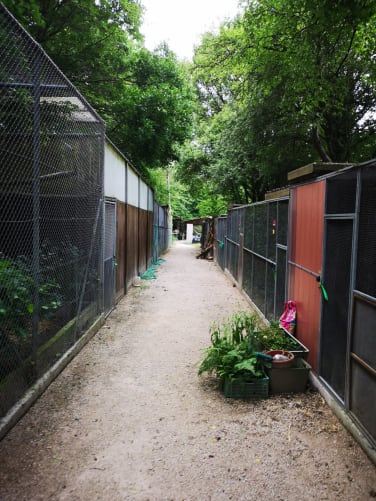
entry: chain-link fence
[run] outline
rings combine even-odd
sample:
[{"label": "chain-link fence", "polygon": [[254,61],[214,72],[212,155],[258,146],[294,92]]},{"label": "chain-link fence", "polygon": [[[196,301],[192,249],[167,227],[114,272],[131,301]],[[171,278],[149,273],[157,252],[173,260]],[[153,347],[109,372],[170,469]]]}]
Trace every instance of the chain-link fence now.
[{"label": "chain-link fence", "polygon": [[0,143],[1,159],[0,184],[0,414],[5,413],[30,385],[71,346],[102,309],[102,222],[104,125],[102,121],[43,51],[4,8],[0,5]]}]

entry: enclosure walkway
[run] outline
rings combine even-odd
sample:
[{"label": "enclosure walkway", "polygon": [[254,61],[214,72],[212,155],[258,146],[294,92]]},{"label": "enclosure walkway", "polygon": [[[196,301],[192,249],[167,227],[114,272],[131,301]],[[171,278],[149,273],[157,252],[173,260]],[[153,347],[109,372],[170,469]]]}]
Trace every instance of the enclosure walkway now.
[{"label": "enclosure walkway", "polygon": [[132,288],[97,334],[54,382],[25,416],[0,444],[0,500],[140,501],[151,500],[256,500],[268,498],[288,501],[317,499],[366,500],[376,496],[376,475],[374,467],[359,447],[337,421],[318,394],[313,392],[252,402],[226,400],[210,378],[198,378],[196,364],[204,347],[208,346],[210,324],[250,305],[213,262],[195,259],[198,247],[185,242],[176,242],[156,271],[156,279],[142,281],[141,286]]}]

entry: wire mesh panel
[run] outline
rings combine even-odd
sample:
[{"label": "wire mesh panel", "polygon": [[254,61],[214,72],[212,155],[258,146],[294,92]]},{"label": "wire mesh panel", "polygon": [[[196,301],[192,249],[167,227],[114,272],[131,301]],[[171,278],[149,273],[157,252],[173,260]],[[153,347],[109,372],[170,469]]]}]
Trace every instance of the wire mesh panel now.
[{"label": "wire mesh panel", "polygon": [[41,49],[6,10],[0,5],[0,145],[1,159],[0,184],[0,379],[7,382],[2,387],[0,409],[3,414],[34,380],[48,368],[74,342],[101,311],[102,231],[104,126],[102,121]]},{"label": "wire mesh panel", "polygon": [[288,207],[289,201],[284,199],[253,204],[244,208],[244,238],[243,261],[243,288],[247,294],[269,321],[274,319],[282,314],[285,297],[286,282],[288,218]]},{"label": "wire mesh panel", "polygon": [[326,214],[351,214],[355,212],[356,197],[357,189],[357,172],[353,170],[344,174],[327,179],[326,192]]},{"label": "wire mesh panel", "polygon": [[344,219],[327,220],[325,267],[325,280],[327,292],[330,300],[323,302],[322,309],[321,344],[320,354],[321,362],[321,375],[340,397],[344,400],[346,369],[348,313],[349,309],[352,247],[353,221]]},{"label": "wire mesh panel", "polygon": [[266,313],[266,268],[267,264],[265,260],[255,255],[253,258],[253,269],[252,280],[253,284],[252,289],[252,300],[262,313]]},{"label": "wire mesh panel", "polygon": [[267,204],[261,204],[255,206],[254,221],[254,245],[253,250],[258,254],[267,257],[267,230],[268,226],[267,221]]},{"label": "wire mesh panel", "polygon": [[275,316],[278,317],[281,315],[284,309],[285,296],[286,286],[287,264],[287,250],[279,246],[277,247],[276,276],[276,281],[275,304]]},{"label": "wire mesh panel", "polygon": [[248,249],[253,249],[254,247],[254,215],[255,207],[253,206],[248,206],[245,208],[244,223],[244,247]]},{"label": "wire mesh panel", "polygon": [[288,236],[288,222],[289,200],[279,200],[278,203],[277,234],[277,243],[281,245],[287,246]]},{"label": "wire mesh panel", "polygon": [[375,230],[376,220],[376,166],[374,164],[361,170],[361,195],[359,215],[358,252],[358,257],[356,273],[356,289],[375,298],[376,296],[376,234]]},{"label": "wire mesh panel", "polygon": [[375,444],[376,440],[375,414],[376,390],[376,339],[375,334],[376,320],[376,240],[374,228],[376,221],[376,179],[375,160],[345,171],[326,180],[326,240],[324,260],[324,280],[329,300],[322,303],[319,374],[342,402],[345,408],[351,412],[352,416]]},{"label": "wire mesh panel", "polygon": [[243,272],[242,285],[243,289],[249,298],[252,298],[253,273],[253,254],[246,249],[244,249],[243,254]]},{"label": "wire mesh panel", "polygon": [[274,264],[267,262],[266,265],[266,274],[265,295],[266,295],[265,302],[265,307],[264,314],[267,319],[272,320],[275,318],[275,294],[276,272],[276,267]]},{"label": "wire mesh panel", "polygon": [[216,247],[216,260],[219,266],[224,270],[226,265],[225,260],[225,246],[226,230],[227,218],[223,217],[220,217],[215,220],[215,232],[217,244]]},{"label": "wire mesh panel", "polygon": [[237,280],[238,269],[239,251],[239,245],[232,242],[233,241],[227,240],[226,245],[226,262],[227,268],[230,273],[235,280]]},{"label": "wire mesh panel", "polygon": [[115,307],[115,263],[116,233],[116,204],[112,202],[105,202],[105,229],[104,252],[104,274],[103,278],[104,288],[104,312],[108,313]]},{"label": "wire mesh panel", "polygon": [[353,319],[351,332],[350,399],[349,406],[350,410],[356,417],[371,436],[374,443],[376,444],[376,422],[375,418],[376,414],[376,300],[371,300],[360,295],[356,294],[354,298],[353,315]]},{"label": "wire mesh panel", "polygon": [[360,170],[360,180],[359,223],[357,247],[356,277],[355,284],[356,291],[353,292],[353,306],[351,328],[350,368],[349,409],[370,436],[374,445],[376,445],[376,423],[375,419],[376,411],[376,238],[374,229],[376,222],[376,176],[375,161]]},{"label": "wire mesh panel", "polygon": [[244,224],[246,211],[246,207],[244,206],[230,210],[227,216],[226,233],[226,238],[225,242],[226,250],[226,266],[233,277],[237,281],[241,280],[242,272],[239,269],[239,263],[241,263],[242,256],[240,255],[241,249],[241,239],[240,235],[244,233]]}]

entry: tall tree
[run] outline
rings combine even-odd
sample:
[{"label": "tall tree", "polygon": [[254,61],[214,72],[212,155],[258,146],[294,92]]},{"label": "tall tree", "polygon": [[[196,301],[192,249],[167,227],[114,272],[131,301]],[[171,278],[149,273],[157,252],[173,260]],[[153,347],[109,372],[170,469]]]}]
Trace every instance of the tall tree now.
[{"label": "tall tree", "polygon": [[292,0],[287,3],[281,0],[265,0],[250,5],[244,16],[244,30],[246,40],[244,56],[248,62],[247,69],[249,92],[256,86],[262,98],[269,98],[276,87],[283,85],[285,90],[277,108],[292,121],[304,120],[308,138],[322,161],[351,161],[360,153],[357,148],[360,137],[361,120],[375,109],[375,62],[374,57],[375,43],[373,35],[376,27],[376,4],[368,0]]},{"label": "tall tree", "polygon": [[185,66],[177,61],[173,53],[164,45],[152,54],[144,48],[139,30],[141,19],[141,8],[139,0],[20,0],[5,0],[5,4],[30,33],[43,47],[53,60],[106,121],[108,135],[123,152],[127,154],[140,171],[147,176],[147,169],[167,164],[176,158],[176,145],[184,141],[190,132],[190,112],[192,96],[191,82]]},{"label": "tall tree", "polygon": [[178,62],[175,56],[165,45],[152,53],[144,49],[139,49],[130,54],[128,60],[129,71],[127,77],[123,81],[123,90],[117,99],[108,100],[103,104],[102,111],[107,120],[108,134],[119,147],[127,151],[133,161],[140,169],[150,167],[161,167],[166,166],[177,157],[177,145],[182,144],[190,134],[191,128],[191,119],[194,94],[193,85],[186,65]]},{"label": "tall tree", "polygon": [[260,0],[249,2],[242,16],[230,23],[224,24],[218,34],[206,34],[195,54],[195,78],[204,113],[203,119],[208,133],[199,147],[210,153],[208,159],[212,174],[219,184],[239,202],[258,200],[266,189],[283,184],[288,170],[313,161],[358,162],[376,154],[375,125],[375,108],[376,64],[375,53],[376,3],[370,0]]}]

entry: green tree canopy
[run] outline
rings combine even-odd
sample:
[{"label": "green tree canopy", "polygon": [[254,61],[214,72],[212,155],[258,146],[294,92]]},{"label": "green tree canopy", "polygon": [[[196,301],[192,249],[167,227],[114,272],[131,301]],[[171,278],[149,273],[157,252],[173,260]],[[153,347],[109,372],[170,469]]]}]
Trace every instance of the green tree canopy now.
[{"label": "green tree canopy", "polygon": [[194,61],[194,74],[199,98],[202,104],[202,133],[197,147],[208,154],[204,172],[210,172],[221,191],[239,203],[255,201],[262,197],[265,190],[285,184],[287,171],[313,161],[356,162],[375,156],[376,151],[375,128],[376,45],[374,36],[376,25],[376,3],[370,0],[260,0],[248,2],[242,15],[232,22],[223,24],[218,34],[206,34],[196,51]]},{"label": "green tree canopy", "polygon": [[147,169],[167,164],[175,158],[177,145],[185,140],[190,131],[190,113],[193,96],[192,85],[186,66],[178,61],[166,45],[151,53],[144,48],[139,30],[141,22],[142,9],[139,0],[39,0],[5,0],[4,3],[29,32],[43,47],[52,59],[80,91],[106,122],[108,136],[132,161],[143,174],[147,176]]}]

